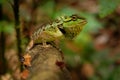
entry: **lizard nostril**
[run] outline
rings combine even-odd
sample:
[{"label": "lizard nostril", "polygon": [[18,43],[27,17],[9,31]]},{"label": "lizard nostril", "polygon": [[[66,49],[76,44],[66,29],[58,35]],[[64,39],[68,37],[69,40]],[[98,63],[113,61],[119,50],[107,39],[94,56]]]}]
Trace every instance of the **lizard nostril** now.
[{"label": "lizard nostril", "polygon": [[54,21],[57,23],[61,22],[57,19]]}]

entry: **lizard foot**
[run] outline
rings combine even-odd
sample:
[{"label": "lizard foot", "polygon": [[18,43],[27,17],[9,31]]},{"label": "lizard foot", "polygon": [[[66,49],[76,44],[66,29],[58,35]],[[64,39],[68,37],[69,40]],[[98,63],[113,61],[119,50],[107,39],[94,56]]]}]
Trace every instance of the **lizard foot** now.
[{"label": "lizard foot", "polygon": [[43,45],[42,47],[46,48],[51,46],[49,45]]},{"label": "lizard foot", "polygon": [[42,47],[46,48],[51,46],[45,43],[47,42],[43,42],[43,46]]},{"label": "lizard foot", "polygon": [[33,40],[31,40],[28,45],[26,49],[26,52],[30,50],[32,48],[34,43]]}]

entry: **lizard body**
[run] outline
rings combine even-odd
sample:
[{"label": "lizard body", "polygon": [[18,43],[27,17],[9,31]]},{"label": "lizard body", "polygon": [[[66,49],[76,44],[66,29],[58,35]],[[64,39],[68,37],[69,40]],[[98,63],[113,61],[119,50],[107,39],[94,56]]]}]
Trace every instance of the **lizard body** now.
[{"label": "lizard body", "polygon": [[57,40],[66,38],[68,39],[72,39],[78,35],[82,29],[85,24],[86,24],[86,20],[84,18],[80,18],[80,17],[76,15],[71,15],[73,16],[62,16],[60,17],[55,21],[51,24],[46,24],[48,25],[44,26],[36,31],[36,33],[35,31],[31,37],[31,40],[28,46],[27,47],[27,51],[32,48],[32,46],[36,43],[43,43],[43,46],[46,46],[46,42],[50,42],[55,40],[57,39],[59,39]]}]

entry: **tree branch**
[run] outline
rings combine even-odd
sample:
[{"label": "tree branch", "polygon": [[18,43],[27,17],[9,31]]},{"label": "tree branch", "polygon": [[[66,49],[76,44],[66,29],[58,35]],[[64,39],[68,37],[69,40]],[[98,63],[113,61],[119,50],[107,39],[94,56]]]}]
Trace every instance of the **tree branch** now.
[{"label": "tree branch", "polygon": [[32,58],[31,65],[33,65],[29,68],[30,74],[29,72],[29,76],[27,80],[71,80],[70,74],[69,74],[68,70],[67,70],[63,59],[63,55],[55,48],[51,46],[49,47],[44,48],[42,45],[36,45],[33,49],[28,52],[28,54],[30,54]]}]

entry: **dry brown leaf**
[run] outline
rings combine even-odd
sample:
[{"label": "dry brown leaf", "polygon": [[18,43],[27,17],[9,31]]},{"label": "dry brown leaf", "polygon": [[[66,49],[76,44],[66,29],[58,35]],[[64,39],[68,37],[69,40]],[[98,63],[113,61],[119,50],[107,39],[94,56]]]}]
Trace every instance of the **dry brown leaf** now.
[{"label": "dry brown leaf", "polygon": [[27,66],[31,66],[31,56],[32,55],[26,54],[22,57],[24,58],[23,65]]}]

